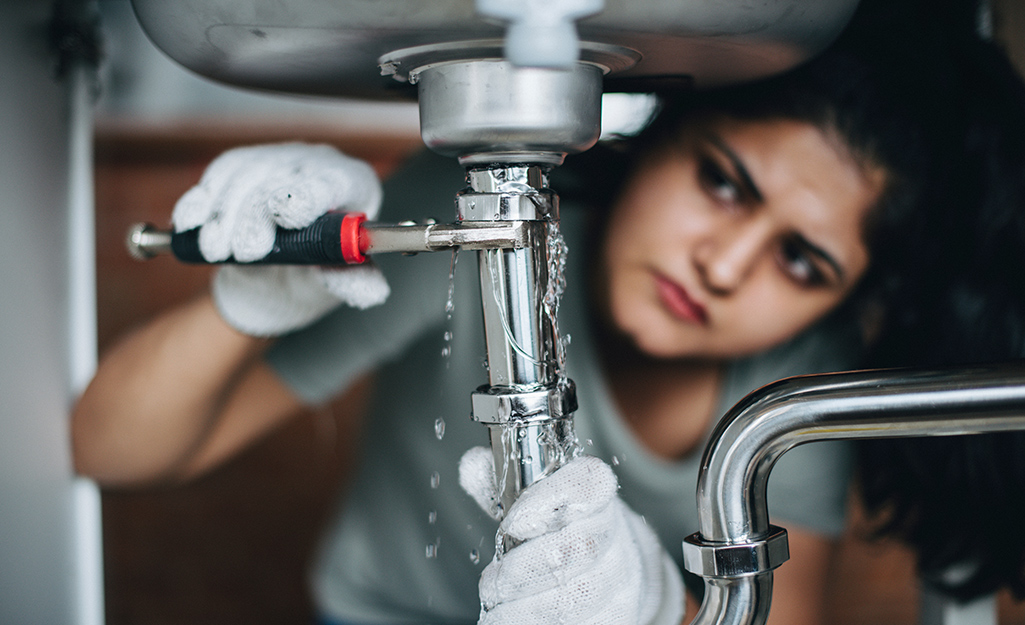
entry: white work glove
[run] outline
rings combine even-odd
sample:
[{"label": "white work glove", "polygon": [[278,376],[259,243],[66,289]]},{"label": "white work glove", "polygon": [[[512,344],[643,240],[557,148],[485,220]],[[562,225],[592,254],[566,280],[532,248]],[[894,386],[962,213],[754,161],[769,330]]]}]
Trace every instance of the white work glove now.
[{"label": "white work glove", "polygon": [[[240,262],[260,260],[272,250],[277,226],[289,229],[304,228],[330,209],[365,213],[370,220],[378,214],[382,193],[376,174],[367,163],[343,154],[331,146],[290,143],[237,148],[223,153],[209,165],[198,184],[179,198],[171,218],[176,232],[200,228],[198,242],[204,259],[213,263],[233,257]],[[211,290],[221,316],[236,329],[254,336],[276,336],[310,324],[343,302],[362,309],[382,303],[390,293],[387,283],[377,268],[368,264],[337,268],[306,266],[225,265],[218,270]]]},{"label": "white work glove", "polygon": [[[483,610],[478,625],[679,625],[684,615],[684,588],[679,569],[661,546],[655,533],[617,496],[618,482],[610,467],[597,458],[582,455],[523,491],[500,524],[500,532],[519,544],[493,560],[483,571],[478,587]],[[497,492],[491,451],[479,446],[468,451],[459,462],[460,484],[491,516],[496,516]]]}]

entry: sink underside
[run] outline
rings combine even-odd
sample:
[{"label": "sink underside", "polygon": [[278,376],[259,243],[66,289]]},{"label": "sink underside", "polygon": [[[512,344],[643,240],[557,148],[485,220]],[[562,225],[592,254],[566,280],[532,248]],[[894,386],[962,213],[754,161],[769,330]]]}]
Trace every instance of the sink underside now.
[{"label": "sink underside", "polygon": [[[479,50],[498,49],[504,27],[488,23],[475,14],[473,0],[316,0],[284,3],[274,0],[132,0],[139,21],[154,43],[174,60],[196,73],[226,84],[278,92],[386,99],[415,97],[415,90],[393,76],[382,75],[380,60],[393,52],[419,46]],[[617,67],[606,76],[606,91],[644,91],[665,83],[687,83],[699,88],[744,81],[783,71],[816,54],[839,34],[855,8],[858,0],[606,0],[604,12],[579,23],[581,40],[596,47],[626,47],[631,62]]]}]

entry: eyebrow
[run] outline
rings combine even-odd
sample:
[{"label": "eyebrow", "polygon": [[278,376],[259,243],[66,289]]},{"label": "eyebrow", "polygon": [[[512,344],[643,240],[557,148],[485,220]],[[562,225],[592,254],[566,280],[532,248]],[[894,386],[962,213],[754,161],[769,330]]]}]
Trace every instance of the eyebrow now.
[{"label": "eyebrow", "polygon": [[[735,171],[740,183],[751,196],[759,203],[764,202],[764,197],[741,159],[732,148],[717,135],[713,133],[708,133],[705,138],[728,159]],[[793,235],[797,242],[832,268],[842,286],[846,281],[846,273],[844,269],[836,259],[824,249],[810,241],[798,232]]]},{"label": "eyebrow", "polygon": [[740,184],[745,187],[746,192],[752,196],[759,203],[765,202],[762,194],[740,157],[717,135],[710,133],[706,137],[708,141],[716,147],[729,161],[739,179]]}]

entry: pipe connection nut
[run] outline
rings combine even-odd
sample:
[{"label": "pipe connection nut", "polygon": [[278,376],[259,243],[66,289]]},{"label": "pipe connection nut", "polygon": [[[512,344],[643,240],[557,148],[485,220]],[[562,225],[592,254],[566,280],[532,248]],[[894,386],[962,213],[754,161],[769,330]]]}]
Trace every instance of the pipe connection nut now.
[{"label": "pipe connection nut", "polygon": [[523,391],[502,387],[481,386],[472,395],[472,415],[474,420],[486,424],[498,424],[521,423],[554,419],[568,418],[577,408],[575,385],[568,379],[566,384],[537,390]]},{"label": "pipe connection nut", "polygon": [[684,569],[706,578],[734,578],[753,575],[773,570],[789,559],[789,549],[786,529],[770,525],[770,532],[764,539],[735,544],[715,543],[706,541],[699,533],[695,533],[685,539],[683,543]]},{"label": "pipe connection nut", "polygon": [[553,191],[547,188],[548,176],[544,168],[534,165],[508,165],[494,164],[488,167],[470,168],[467,173],[468,187],[456,195],[456,214],[459,221],[490,221],[558,219],[558,197]]}]

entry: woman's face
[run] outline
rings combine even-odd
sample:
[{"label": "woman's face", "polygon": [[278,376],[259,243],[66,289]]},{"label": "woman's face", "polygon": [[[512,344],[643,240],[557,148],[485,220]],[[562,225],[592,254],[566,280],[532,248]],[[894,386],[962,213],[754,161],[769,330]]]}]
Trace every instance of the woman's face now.
[{"label": "woman's face", "polygon": [[886,183],[883,169],[860,166],[837,141],[811,124],[786,120],[745,122],[723,118],[690,125],[675,144],[650,158],[630,180],[611,215],[603,252],[607,312],[615,326],[643,352],[655,357],[731,358],[759,352],[795,336],[842,302],[866,270],[870,259],[863,238],[863,223]]}]

